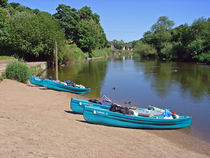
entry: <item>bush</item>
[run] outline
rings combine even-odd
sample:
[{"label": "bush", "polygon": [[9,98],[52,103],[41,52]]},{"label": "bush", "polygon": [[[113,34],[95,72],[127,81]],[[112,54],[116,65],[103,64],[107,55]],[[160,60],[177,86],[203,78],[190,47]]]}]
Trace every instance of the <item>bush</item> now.
[{"label": "bush", "polygon": [[58,63],[61,64],[65,64],[70,63],[74,61],[74,59],[73,50],[72,52],[66,44],[62,49],[60,53],[58,55]]},{"label": "bush", "polygon": [[25,82],[29,79],[31,72],[29,67],[27,67],[27,65],[23,62],[14,61],[14,62],[8,64],[6,68],[5,75],[6,73],[6,78],[10,79],[14,79],[20,82],[26,83]]},{"label": "bush", "polygon": [[208,51],[208,52],[200,54],[198,58],[199,63],[200,62],[204,62],[208,64],[210,64],[210,51]]},{"label": "bush", "polygon": [[154,49],[151,45],[141,42],[142,41],[138,42],[134,48],[134,53],[138,53],[140,56],[145,57],[153,58],[157,56],[157,52],[155,48]]},{"label": "bush", "polygon": [[62,49],[60,53],[58,54],[59,64],[62,64],[73,63],[73,62],[82,60],[88,57],[88,54],[87,53],[83,53],[81,49],[76,46],[78,45],[74,44],[70,44],[72,45],[65,45]]},{"label": "bush", "polygon": [[70,44],[72,45],[68,45],[68,46],[73,53],[74,55],[74,59],[78,61],[78,60],[82,60],[88,57],[88,53],[84,53],[79,47],[78,48],[76,44]]},{"label": "bush", "polygon": [[171,60],[173,59],[173,44],[169,43],[162,49],[161,50],[161,54],[162,58],[165,58]]}]

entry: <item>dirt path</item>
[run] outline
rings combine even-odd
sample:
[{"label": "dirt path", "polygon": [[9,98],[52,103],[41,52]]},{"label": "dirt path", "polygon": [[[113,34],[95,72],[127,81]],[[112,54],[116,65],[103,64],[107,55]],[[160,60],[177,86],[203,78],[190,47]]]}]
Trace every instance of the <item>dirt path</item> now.
[{"label": "dirt path", "polygon": [[[71,97],[82,97],[70,93],[54,91],[39,87],[24,84],[9,80],[5,80],[0,83],[0,158],[67,158],[71,157],[92,158],[107,158],[111,157],[116,158],[138,158],[142,157],[149,158],[157,157],[166,158],[180,158],[205,158],[210,157],[210,145],[184,136],[176,131],[169,131],[165,130],[161,131],[153,131],[137,129],[117,128],[91,124],[85,122],[82,115],[74,114],[70,109],[69,105]],[[177,136],[171,139],[180,140],[178,141],[169,140],[170,135],[175,135]]]}]

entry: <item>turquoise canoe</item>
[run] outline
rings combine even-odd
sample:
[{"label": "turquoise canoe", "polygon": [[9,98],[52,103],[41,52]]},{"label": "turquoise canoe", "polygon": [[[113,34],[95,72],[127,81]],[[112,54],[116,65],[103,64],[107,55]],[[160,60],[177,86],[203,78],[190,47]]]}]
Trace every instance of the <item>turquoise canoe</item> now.
[{"label": "turquoise canoe", "polygon": [[192,117],[188,116],[179,116],[179,118],[175,119],[152,118],[148,117],[140,116],[128,115],[120,113],[109,111],[109,109],[106,109],[95,106],[85,106],[84,108],[83,115],[85,120],[90,123],[106,125],[111,126],[123,127],[130,128],[137,128],[156,129],[175,129],[187,127],[191,125],[191,123]]},{"label": "turquoise canoe", "polygon": [[31,76],[30,79],[30,83],[35,85],[42,86],[43,86],[43,80],[45,80],[35,76]]},{"label": "turquoise canoe", "polygon": [[48,79],[44,79],[43,81],[43,85],[48,88],[51,89],[62,91],[70,92],[78,94],[81,94],[90,92],[90,88],[82,88],[70,86],[64,84],[58,83]]},{"label": "turquoise canoe", "polygon": [[71,97],[70,106],[71,110],[76,113],[83,114],[84,108],[86,105],[99,107],[107,109],[111,108],[109,107],[111,106],[102,105],[90,102],[84,99],[72,98]]}]

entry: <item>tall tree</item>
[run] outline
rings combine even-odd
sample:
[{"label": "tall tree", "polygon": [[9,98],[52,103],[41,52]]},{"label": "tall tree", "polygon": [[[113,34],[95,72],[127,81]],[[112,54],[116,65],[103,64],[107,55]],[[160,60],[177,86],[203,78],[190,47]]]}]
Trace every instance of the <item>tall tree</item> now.
[{"label": "tall tree", "polygon": [[[77,35],[75,41],[78,46],[85,52],[90,52],[97,48],[100,48],[100,46],[101,38],[102,35],[101,34],[102,32],[100,27],[95,21],[91,19],[92,20],[82,20],[78,23],[77,28]],[[101,46],[102,47],[104,47],[105,46]]]},{"label": "tall tree", "polygon": [[58,19],[61,26],[61,27],[65,29],[65,34],[66,40],[72,40],[74,41],[75,39],[76,27],[80,20],[79,14],[78,13],[76,9],[74,8],[70,8],[72,7],[62,4],[61,4],[56,8],[57,12],[55,15],[54,13],[54,17]]},{"label": "tall tree", "polygon": [[153,32],[158,31],[165,30],[169,30],[174,26],[174,22],[168,19],[168,17],[164,16],[162,16],[158,18],[157,22],[153,25],[152,25],[151,29]]}]

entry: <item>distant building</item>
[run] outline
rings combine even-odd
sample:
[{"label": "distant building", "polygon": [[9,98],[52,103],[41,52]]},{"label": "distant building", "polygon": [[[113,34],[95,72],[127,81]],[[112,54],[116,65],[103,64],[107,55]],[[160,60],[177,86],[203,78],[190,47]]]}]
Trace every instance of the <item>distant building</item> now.
[{"label": "distant building", "polygon": [[125,49],[129,51],[132,49],[131,44],[130,43],[126,43],[125,45]]}]

